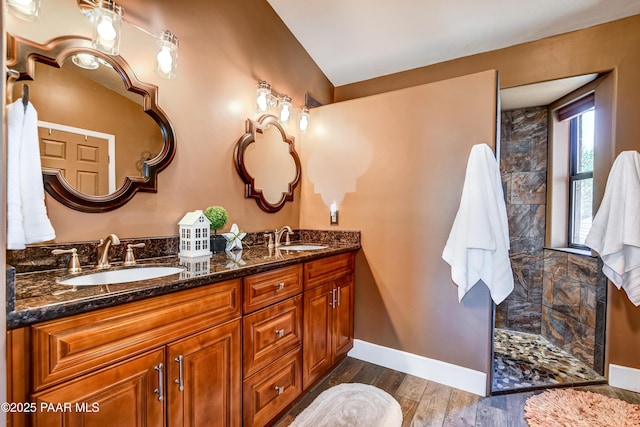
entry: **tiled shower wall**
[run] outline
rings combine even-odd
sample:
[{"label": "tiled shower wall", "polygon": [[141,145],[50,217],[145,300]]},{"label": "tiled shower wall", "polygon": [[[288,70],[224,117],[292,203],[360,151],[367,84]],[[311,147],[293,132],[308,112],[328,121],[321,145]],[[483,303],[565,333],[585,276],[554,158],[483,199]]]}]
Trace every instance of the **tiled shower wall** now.
[{"label": "tiled shower wall", "polygon": [[543,275],[543,251],[545,228],[547,154],[547,107],[537,107],[503,112],[501,118],[500,168],[506,200],[510,237],[512,267],[515,275],[515,288],[513,293],[496,308],[496,327],[537,334],[541,333]]},{"label": "tiled shower wall", "polygon": [[606,293],[606,280],[598,263],[598,258],[544,248],[546,221],[546,187],[548,132],[547,107],[536,107],[503,112],[501,116],[501,142],[500,167],[507,208],[511,249],[510,253],[515,279],[514,292],[496,308],[496,327],[529,333],[540,334],[602,373],[604,350],[604,324]]},{"label": "tiled shower wall", "polygon": [[604,366],[604,348],[607,280],[602,271],[602,266],[599,258],[550,249],[544,249],[543,305],[542,318],[542,335],[552,342],[585,362],[602,374]]}]

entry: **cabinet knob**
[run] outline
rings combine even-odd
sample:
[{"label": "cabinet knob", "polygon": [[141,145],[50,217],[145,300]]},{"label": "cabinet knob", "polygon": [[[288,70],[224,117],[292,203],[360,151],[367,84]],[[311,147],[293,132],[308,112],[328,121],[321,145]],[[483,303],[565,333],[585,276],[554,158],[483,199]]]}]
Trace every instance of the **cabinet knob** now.
[{"label": "cabinet knob", "polygon": [[284,282],[280,282],[275,285],[277,290],[283,290],[285,288],[285,284]]},{"label": "cabinet knob", "polygon": [[285,333],[285,330],[283,329],[279,329],[275,331],[276,335],[277,338],[281,338],[284,337]]},{"label": "cabinet knob", "polygon": [[282,395],[284,392],[285,387],[281,386],[275,386],[275,390],[277,391],[278,395]]}]

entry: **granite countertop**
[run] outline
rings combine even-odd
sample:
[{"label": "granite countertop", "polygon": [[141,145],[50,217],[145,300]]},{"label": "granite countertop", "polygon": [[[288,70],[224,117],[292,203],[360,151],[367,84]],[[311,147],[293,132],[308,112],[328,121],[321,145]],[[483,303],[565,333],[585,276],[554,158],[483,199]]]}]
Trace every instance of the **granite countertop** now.
[{"label": "granite countertop", "polygon": [[[15,328],[43,321],[112,306],[244,276],[342,253],[358,250],[360,243],[323,243],[324,249],[300,252],[288,250],[283,245],[279,250],[269,249],[263,245],[251,247],[242,251],[215,254],[205,259],[181,259],[177,256],[169,256],[138,260],[137,266],[151,265],[180,266],[199,260],[204,263],[205,269],[198,272],[188,270],[160,278],[120,284],[83,286],[76,287],[58,284],[57,280],[70,275],[63,269],[15,274],[13,300],[7,299],[7,328]],[[96,271],[94,267],[84,267],[80,275]],[[121,264],[113,263],[111,269],[124,268]]]}]

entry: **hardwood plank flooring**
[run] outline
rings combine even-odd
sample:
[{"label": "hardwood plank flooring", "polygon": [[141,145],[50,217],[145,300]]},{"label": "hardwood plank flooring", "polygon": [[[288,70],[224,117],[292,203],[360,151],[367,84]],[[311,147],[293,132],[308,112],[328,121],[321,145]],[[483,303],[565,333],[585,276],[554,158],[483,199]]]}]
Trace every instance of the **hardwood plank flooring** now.
[{"label": "hardwood plank flooring", "polygon": [[[528,427],[524,417],[524,406],[527,398],[543,390],[526,391],[487,397],[483,397],[427,380],[385,368],[353,358],[347,358],[328,375],[318,383],[279,420],[274,424],[278,427],[287,427],[321,392],[338,384],[358,382],[373,385],[382,389],[393,396],[399,403],[403,412],[403,427]],[[604,385],[575,387],[576,389],[589,391],[620,399],[635,404],[640,404],[640,394]]]}]

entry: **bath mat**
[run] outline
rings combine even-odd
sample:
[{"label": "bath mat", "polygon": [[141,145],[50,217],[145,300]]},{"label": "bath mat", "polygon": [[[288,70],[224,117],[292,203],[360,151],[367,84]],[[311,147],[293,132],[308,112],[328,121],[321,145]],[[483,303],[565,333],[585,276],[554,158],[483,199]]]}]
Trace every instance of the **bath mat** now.
[{"label": "bath mat", "polygon": [[575,427],[625,427],[640,426],[640,405],[634,405],[629,403],[592,392],[569,389],[560,389],[556,390],[549,390],[529,398],[525,404],[525,419],[530,427],[564,427],[568,426]]},{"label": "bath mat", "polygon": [[339,426],[350,427],[398,427],[402,425],[403,416],[399,403],[390,395],[384,391],[373,386],[359,383],[345,383],[333,387],[321,393],[293,422],[289,427],[335,427]]}]

